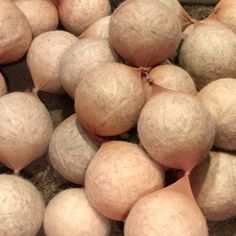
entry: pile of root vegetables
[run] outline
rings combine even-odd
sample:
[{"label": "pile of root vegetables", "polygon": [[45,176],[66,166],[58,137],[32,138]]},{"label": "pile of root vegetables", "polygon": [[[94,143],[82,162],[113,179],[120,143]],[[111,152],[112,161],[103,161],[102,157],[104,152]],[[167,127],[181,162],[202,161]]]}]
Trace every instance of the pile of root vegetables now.
[{"label": "pile of root vegetables", "polygon": [[[0,236],[36,236],[42,226],[46,236],[109,236],[111,232],[110,220],[124,221],[124,236],[208,236],[207,220],[220,221],[236,216],[236,29],[236,3],[231,0],[221,0],[207,19],[200,21],[191,18],[177,0],[125,0],[112,14],[110,2],[106,0],[0,0],[0,67],[19,61],[25,56],[34,87],[31,91],[8,91],[4,73],[0,74],[0,162],[14,172],[12,174],[0,173]],[[20,175],[22,170],[37,159],[41,158],[48,152],[48,163],[66,180],[78,186],[60,192],[45,206],[40,193],[34,185]],[[74,112],[54,129],[51,116],[38,95],[42,92],[69,95],[74,102]],[[131,130],[137,133],[139,139],[137,143],[119,139]]]}]

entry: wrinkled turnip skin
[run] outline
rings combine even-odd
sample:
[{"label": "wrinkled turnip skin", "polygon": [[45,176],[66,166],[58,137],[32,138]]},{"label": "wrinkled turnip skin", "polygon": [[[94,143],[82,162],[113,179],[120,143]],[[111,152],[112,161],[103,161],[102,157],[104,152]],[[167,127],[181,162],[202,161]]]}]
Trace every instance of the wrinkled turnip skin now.
[{"label": "wrinkled turnip skin", "polygon": [[33,161],[43,155],[47,150],[53,130],[52,120],[46,108],[33,94],[20,92],[14,92],[0,97],[0,161],[16,172],[18,172]]},{"label": "wrinkled turnip skin", "polygon": [[31,27],[31,28],[34,38],[42,33],[53,30],[56,30],[59,20],[56,6],[54,4],[51,0],[13,0],[13,1],[19,9],[23,12],[27,19]]},{"label": "wrinkled turnip skin", "polygon": [[220,78],[232,78],[236,77],[236,56],[236,34],[230,30],[220,23],[214,20],[207,20],[196,24],[194,28],[185,39],[181,48],[179,58],[180,66],[187,70],[190,74],[194,80],[197,88],[201,89],[207,85],[207,84]]},{"label": "wrinkled turnip skin", "polygon": [[75,93],[76,88],[80,81],[84,79],[88,73],[94,69],[97,66],[107,62],[115,62],[119,60],[117,53],[112,48],[109,43],[108,39],[96,38],[85,38],[80,40],[69,48],[62,57],[61,62],[60,77],[63,87],[70,97],[74,99]]},{"label": "wrinkled turnip skin", "polygon": [[138,199],[152,192],[164,187],[164,174],[159,164],[151,160],[147,154],[138,145],[126,142],[116,141],[111,141],[103,144],[90,163],[86,174],[85,185],[87,197],[91,204],[102,214],[109,218],[120,221],[124,220],[135,203]]},{"label": "wrinkled turnip skin", "polygon": [[77,184],[84,185],[85,174],[88,165],[91,159],[98,149],[99,143],[93,140],[80,124],[76,120],[76,114],[73,114],[68,118],[61,123],[55,130],[51,139],[49,147],[49,157],[50,161],[55,169],[66,179],[72,182]]},{"label": "wrinkled turnip skin", "polygon": [[40,228],[42,224],[44,215],[45,207],[42,198],[40,194],[34,186],[28,181],[20,177],[12,175],[1,174],[0,177],[0,235],[9,236],[20,236],[18,235],[31,236],[36,235]]},{"label": "wrinkled turnip skin", "polygon": [[138,123],[138,132],[140,140],[142,144],[152,158],[169,167],[182,169],[189,172],[197,163],[207,155],[213,145],[215,134],[215,123],[213,118],[201,102],[196,97],[186,94],[175,92],[171,92],[167,91],[154,95],[145,105],[140,115]]},{"label": "wrinkled turnip skin", "polygon": [[25,16],[15,5],[12,1],[8,0],[0,0],[0,29],[1,27],[0,34],[0,64],[5,64],[17,61],[25,54],[29,47],[31,43],[32,39],[32,32],[29,24]]},{"label": "wrinkled turnip skin", "polygon": [[133,65],[140,67],[150,67],[159,64],[169,58],[175,51],[181,38],[181,28],[177,13],[172,9],[160,2],[155,0],[127,0],[116,9],[112,15],[109,27],[109,38],[112,45],[121,57]]},{"label": "wrinkled turnip skin", "polygon": [[7,92],[7,88],[5,80],[1,73],[0,74],[0,96],[2,96],[6,94]]},{"label": "wrinkled turnip skin", "polygon": [[220,79],[210,83],[198,93],[198,97],[207,108],[214,118],[216,123],[216,135],[214,145],[219,148],[227,150],[236,150],[236,78],[226,78],[224,79]]},{"label": "wrinkled turnip skin", "polygon": [[87,38],[91,37],[96,38],[109,38],[109,31],[108,33],[109,27],[111,16],[107,16],[100,19],[95,22],[80,35],[79,38]]},{"label": "wrinkled turnip skin", "polygon": [[64,27],[70,32],[78,36],[80,34],[84,31],[92,24],[99,19],[105,16],[107,16],[111,14],[111,8],[109,0],[60,0],[58,6],[58,11],[60,20]]},{"label": "wrinkled turnip skin", "polygon": [[46,209],[44,221],[44,229],[47,236],[97,236],[110,236],[110,225],[108,220],[101,215],[91,206],[86,197],[84,189],[78,188],[72,188],[61,192],[52,199],[49,203]]},{"label": "wrinkled turnip skin", "polygon": [[140,112],[145,102],[145,94],[140,74],[136,69],[119,63],[107,63],[97,67],[90,73],[89,73],[85,79],[81,81],[76,90],[75,103],[75,107],[78,120],[93,134],[96,134],[102,136],[115,136],[123,133],[134,127],[137,123]]},{"label": "wrinkled turnip skin", "polygon": [[236,158],[235,154],[229,154],[221,152],[210,152],[209,157],[193,170],[191,177],[191,183],[194,195],[198,204],[207,218],[208,220],[217,221],[225,220],[234,216],[236,216],[236,190],[236,171],[235,173],[236,165]]},{"label": "wrinkled turnip skin", "polygon": [[64,53],[70,46],[78,41],[77,37],[67,32],[63,31],[51,31],[42,34],[35,38],[34,39],[29,49],[27,56],[27,64],[35,86],[36,91],[42,91],[56,93],[62,93],[62,85],[60,79],[60,62],[62,57]]}]

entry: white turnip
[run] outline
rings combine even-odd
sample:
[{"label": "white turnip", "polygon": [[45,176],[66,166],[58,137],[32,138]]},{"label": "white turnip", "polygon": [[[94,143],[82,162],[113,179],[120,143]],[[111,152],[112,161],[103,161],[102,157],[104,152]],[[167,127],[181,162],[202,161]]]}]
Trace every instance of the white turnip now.
[{"label": "white turnip", "polygon": [[33,94],[20,92],[14,92],[0,97],[0,161],[8,167],[12,169],[17,173],[26,166],[36,159],[42,156],[47,150],[53,129],[52,122],[49,113],[43,104]]},{"label": "white turnip", "polygon": [[49,158],[54,168],[66,179],[74,183],[82,185],[84,184],[85,173],[88,165],[92,157],[96,152],[99,146],[99,143],[94,141],[88,134],[84,129],[76,120],[76,115],[74,114],[62,122],[55,130],[52,137],[49,147]]},{"label": "white turnip", "polygon": [[124,59],[135,66],[144,67],[150,67],[159,64],[169,58],[175,51],[181,38],[181,26],[178,18],[178,14],[172,9],[159,1],[153,0],[145,1],[147,0],[127,0],[120,5],[114,12],[111,17],[109,28],[109,39],[112,45],[121,56]]},{"label": "white turnip", "polygon": [[159,164],[151,160],[147,154],[138,145],[126,142],[116,141],[104,143],[90,162],[86,175],[85,184],[85,188],[88,199],[93,206],[102,214],[109,218],[117,220],[125,220],[129,212],[137,200],[147,194],[163,187],[164,185],[164,177],[163,172]]},{"label": "white turnip", "polygon": [[118,61],[118,56],[116,52],[112,48],[109,43],[108,39],[96,38],[86,38],[80,40],[75,44],[70,47],[65,53],[62,58],[61,63],[60,77],[63,87],[70,96],[74,99],[76,88],[78,84],[82,79],[86,77],[87,74],[97,66],[103,63],[108,62],[113,62]]},{"label": "white turnip", "polygon": [[110,225],[108,220],[101,215],[91,206],[86,197],[84,189],[80,189],[72,188],[61,192],[52,199],[49,203],[46,209],[44,221],[44,229],[47,236],[85,236],[109,236],[110,230]]},{"label": "white turnip", "polygon": [[67,32],[63,31],[51,31],[42,34],[35,38],[32,43],[29,49],[27,56],[27,64],[34,83],[35,88],[36,92],[40,90],[41,91],[49,92],[58,93],[62,92],[62,87],[59,75],[60,67],[60,61],[64,52],[73,44],[79,40],[75,36]]},{"label": "white turnip", "polygon": [[59,0],[58,7],[59,17],[61,22],[67,31],[71,32],[76,35],[78,35],[81,33],[97,20],[105,16],[110,15],[111,11],[111,8],[109,0]]},{"label": "white turnip", "polygon": [[174,168],[179,168],[189,172],[201,159],[205,158],[213,145],[215,134],[215,123],[213,118],[201,102],[195,97],[188,94],[178,93],[179,92],[164,91],[153,96],[145,105],[140,115],[138,123],[138,133],[142,144],[149,154],[156,160],[162,164]]},{"label": "white turnip", "polygon": [[118,63],[107,63],[97,67],[92,71],[82,80],[80,82],[76,90],[75,101],[75,108],[78,119],[86,128],[92,134],[103,136],[115,136],[124,133],[135,126],[142,108],[145,102],[145,94],[140,74],[137,69]]}]

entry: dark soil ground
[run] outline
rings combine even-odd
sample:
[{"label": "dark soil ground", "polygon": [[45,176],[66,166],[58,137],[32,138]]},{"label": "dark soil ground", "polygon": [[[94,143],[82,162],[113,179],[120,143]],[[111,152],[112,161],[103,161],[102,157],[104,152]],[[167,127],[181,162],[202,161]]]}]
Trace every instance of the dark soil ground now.
[{"label": "dark soil ground", "polygon": [[[77,186],[68,182],[62,178],[53,170],[48,161],[47,154],[45,156],[31,164],[20,173],[20,175],[31,181],[38,189],[41,192],[46,204],[51,200],[53,196],[62,190]],[[33,85],[24,58],[22,60],[16,63],[2,67],[1,69],[4,75],[7,80],[9,91],[27,91],[32,89]],[[74,113],[73,102],[67,95],[56,95],[44,93],[40,93],[40,97],[42,101],[48,108],[52,117],[55,127],[64,119]],[[227,221],[214,223],[209,221],[210,236],[236,236],[236,219],[232,219]],[[204,19],[209,14],[213,7],[197,5],[193,6],[189,5],[184,5],[184,7],[191,16],[197,19]],[[111,236],[122,236],[123,223],[112,222],[112,232]],[[133,131],[118,138],[120,138],[131,141],[137,141],[136,132]],[[8,169],[0,164],[0,173],[11,173],[11,170]],[[110,0],[114,9],[122,1],[114,0]],[[43,230],[37,236],[44,236]]]}]

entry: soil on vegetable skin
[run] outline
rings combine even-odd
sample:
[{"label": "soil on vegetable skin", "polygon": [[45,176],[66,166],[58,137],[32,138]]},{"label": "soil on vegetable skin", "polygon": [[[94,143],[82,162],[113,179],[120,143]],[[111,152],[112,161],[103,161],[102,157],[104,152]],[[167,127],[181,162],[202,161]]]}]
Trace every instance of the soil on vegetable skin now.
[{"label": "soil on vegetable skin", "polygon": [[[65,189],[76,187],[78,187],[77,185],[70,183],[61,177],[51,166],[48,160],[48,156],[46,154],[44,157],[34,162],[22,171],[21,171],[20,175],[29,180],[36,186],[41,193],[46,204],[59,192]],[[32,91],[33,84],[24,58],[16,63],[2,67],[3,73],[7,80],[9,91]],[[61,95],[56,95],[45,93],[40,93],[39,96],[41,100],[49,110],[53,120],[55,127],[63,121],[67,117],[74,113],[74,107],[73,102],[67,94]],[[210,222],[209,224],[210,236],[236,236],[236,218],[221,222]],[[194,6],[188,5],[183,6],[192,17],[199,20],[203,19],[212,11],[213,7],[197,5]],[[123,223],[112,221],[112,231],[111,236],[123,236]],[[134,142],[138,142],[136,130],[132,130],[132,131],[119,137],[119,139]],[[123,0],[111,0],[112,8],[115,9]],[[0,173],[13,173],[8,169],[0,164]],[[45,236],[42,228],[38,235],[39,236]]]}]

